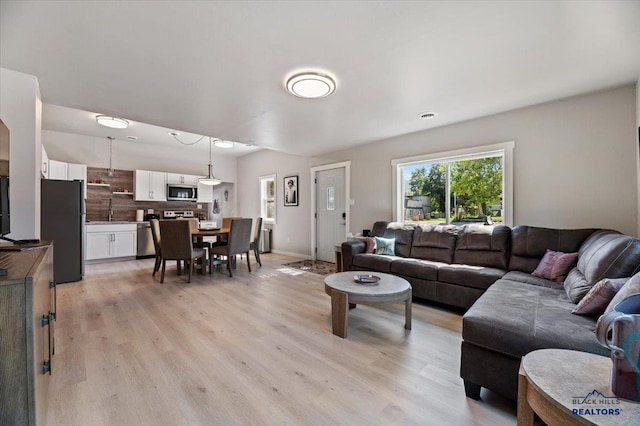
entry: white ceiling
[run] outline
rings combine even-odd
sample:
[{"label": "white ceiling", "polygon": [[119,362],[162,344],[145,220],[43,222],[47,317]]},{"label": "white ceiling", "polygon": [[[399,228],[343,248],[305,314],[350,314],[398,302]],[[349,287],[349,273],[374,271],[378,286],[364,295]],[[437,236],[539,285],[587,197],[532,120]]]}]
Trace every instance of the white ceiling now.
[{"label": "white ceiling", "polygon": [[[38,76],[44,103],[122,117],[137,122],[252,144],[256,146],[303,155],[314,155],[542,102],[637,81],[640,74],[640,1],[501,2],[411,2],[407,1],[343,2],[83,1],[36,2],[3,0],[0,4],[0,66]],[[334,74],[338,89],[330,97],[313,100],[296,98],[284,90],[286,76],[309,67]],[[91,115],[88,125],[69,117],[65,124],[54,124],[48,114],[57,108],[46,107],[43,128],[78,133],[96,125]],[[439,115],[433,120],[419,120],[418,113],[435,110]]]}]

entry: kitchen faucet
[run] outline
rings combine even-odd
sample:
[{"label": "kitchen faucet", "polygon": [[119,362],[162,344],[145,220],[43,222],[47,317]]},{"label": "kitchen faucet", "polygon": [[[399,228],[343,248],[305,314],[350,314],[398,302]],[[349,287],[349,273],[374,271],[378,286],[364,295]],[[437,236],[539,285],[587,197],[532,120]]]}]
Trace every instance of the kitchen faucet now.
[{"label": "kitchen faucet", "polygon": [[112,220],[113,215],[112,198],[109,199],[108,217],[108,221],[111,222]]}]

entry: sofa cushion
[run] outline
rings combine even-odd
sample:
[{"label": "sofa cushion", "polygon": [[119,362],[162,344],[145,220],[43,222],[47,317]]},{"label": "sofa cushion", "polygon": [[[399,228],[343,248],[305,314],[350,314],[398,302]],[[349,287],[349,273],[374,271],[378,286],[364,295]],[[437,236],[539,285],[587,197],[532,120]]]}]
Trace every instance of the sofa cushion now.
[{"label": "sofa cushion", "polygon": [[593,233],[580,248],[577,267],[570,272],[564,283],[565,290],[574,303],[578,303],[588,292],[594,284],[604,278],[617,278],[630,277],[640,270],[640,240],[614,231],[602,230]]},{"label": "sofa cushion", "polygon": [[529,273],[533,272],[548,249],[567,253],[578,252],[582,244],[596,229],[583,229],[565,230],[544,228],[528,226],[516,226],[511,231],[511,255],[509,261],[509,270],[515,270]]},{"label": "sofa cushion", "polygon": [[375,254],[386,255],[395,255],[395,239],[393,238],[374,237],[376,249],[375,247]]},{"label": "sofa cushion", "polygon": [[436,281],[438,278],[438,268],[448,265],[440,262],[435,262],[426,260],[409,258],[400,258],[395,260],[391,263],[390,270],[391,273],[425,280]]},{"label": "sofa cushion", "polygon": [[515,281],[527,284],[550,288],[557,289],[562,289],[562,287],[556,282],[546,279],[534,276],[530,274],[524,272],[518,271],[509,271],[502,277],[508,280]]},{"label": "sofa cushion", "polygon": [[371,236],[382,236],[387,227],[389,223],[390,222],[384,221],[379,221],[375,222],[371,230],[370,235]]},{"label": "sofa cushion", "polygon": [[494,226],[476,225],[465,225],[459,229],[456,243],[453,262],[457,264],[475,265],[501,269],[507,269],[510,238],[510,228],[503,225]]},{"label": "sofa cushion", "polygon": [[453,225],[417,225],[414,232],[412,245],[410,255],[413,258],[430,260],[438,262],[453,263],[453,256],[456,244],[457,235],[459,228]]},{"label": "sofa cushion", "polygon": [[391,238],[395,239],[395,255],[403,257],[410,257],[410,252],[413,239],[414,225],[397,222],[389,223],[382,234],[376,234],[376,236],[386,238]]},{"label": "sofa cushion", "polygon": [[578,253],[567,253],[559,252],[547,249],[545,254],[539,264],[531,275],[538,277],[547,279],[562,284],[571,269],[576,266],[578,258]]},{"label": "sofa cushion", "polygon": [[570,302],[563,290],[541,287],[504,279],[500,279],[489,288],[463,316],[463,341],[517,358],[537,349],[554,348],[585,351],[608,356],[610,351],[599,344],[593,332],[596,323],[593,318],[570,314],[575,305]]},{"label": "sofa cushion", "polygon": [[391,262],[395,259],[399,259],[398,257],[394,256],[371,254],[357,254],[353,256],[352,263],[353,270],[361,268],[367,270],[371,270],[383,272],[390,272],[390,268]]},{"label": "sofa cushion", "polygon": [[478,266],[453,264],[451,265],[445,265],[439,268],[438,273],[438,281],[474,288],[485,289],[492,285],[495,281],[501,278],[507,272],[501,269]]}]

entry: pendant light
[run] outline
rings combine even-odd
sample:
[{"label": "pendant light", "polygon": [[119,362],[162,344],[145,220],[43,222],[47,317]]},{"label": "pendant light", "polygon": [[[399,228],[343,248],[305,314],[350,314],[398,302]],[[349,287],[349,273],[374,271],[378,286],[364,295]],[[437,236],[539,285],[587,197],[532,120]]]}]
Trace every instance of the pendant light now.
[{"label": "pendant light", "polygon": [[213,138],[209,137],[209,155],[208,174],[206,178],[199,179],[199,183],[210,186],[222,184],[221,180],[213,176],[213,169],[211,157],[212,139]]},{"label": "pendant light", "polygon": [[109,136],[108,135],[109,143],[109,152],[110,150],[109,157],[109,164],[108,175],[109,177],[113,177],[114,173],[114,170],[112,166],[112,146],[113,142],[115,139],[115,137]]}]

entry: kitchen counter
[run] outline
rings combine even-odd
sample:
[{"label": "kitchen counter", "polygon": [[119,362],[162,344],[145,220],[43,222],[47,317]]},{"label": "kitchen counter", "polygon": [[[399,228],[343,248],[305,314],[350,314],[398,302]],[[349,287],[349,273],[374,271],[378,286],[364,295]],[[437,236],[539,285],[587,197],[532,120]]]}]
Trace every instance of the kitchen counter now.
[{"label": "kitchen counter", "polygon": [[140,225],[136,222],[132,221],[93,221],[87,222],[86,231],[86,261],[104,261],[111,260],[115,258],[134,259],[136,255],[137,247],[137,232],[138,228],[145,225]]}]

